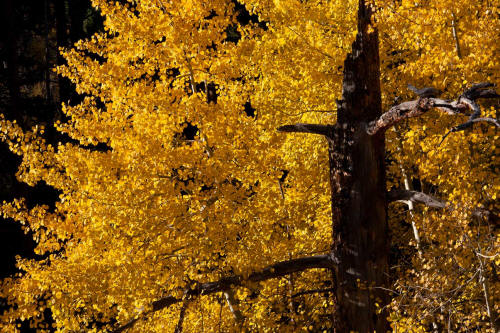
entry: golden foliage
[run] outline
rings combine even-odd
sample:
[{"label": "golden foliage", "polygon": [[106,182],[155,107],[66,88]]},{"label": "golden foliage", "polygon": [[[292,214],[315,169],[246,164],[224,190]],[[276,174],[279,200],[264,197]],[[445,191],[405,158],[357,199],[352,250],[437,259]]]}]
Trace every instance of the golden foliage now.
[{"label": "golden foliage", "polygon": [[[38,243],[36,250],[45,259],[17,261],[22,274],[3,281],[0,294],[15,306],[1,316],[0,329],[5,332],[16,331],[17,319],[27,320],[44,332],[43,311],[49,308],[57,332],[106,330],[148,311],[154,301],[166,295],[180,296],[195,281],[214,281],[231,274],[246,274],[277,261],[328,251],[332,241],[326,145],[321,137],[278,134],[275,128],[286,123],[303,122],[330,124],[336,121],[336,100],[340,98],[343,61],[356,34],[356,1],[251,0],[244,1],[247,11],[258,16],[261,23],[239,24],[232,0],[148,0],[115,2],[96,0],[92,3],[105,17],[105,31],[62,52],[68,63],[57,71],[72,81],[83,98],[79,104],[63,106],[67,120],[54,125],[74,141],[53,146],[41,139],[43,128],[24,133],[19,126],[0,117],[0,135],[23,160],[18,177],[32,186],[42,180],[62,193],[54,210],[41,206],[29,210],[22,200],[2,204],[1,213],[22,223]],[[392,325],[400,331],[419,332],[436,325],[455,331],[489,327],[489,317],[499,313],[500,285],[494,277],[500,263],[498,230],[472,215],[478,207],[498,212],[498,131],[484,124],[469,131],[452,134],[439,146],[442,135],[461,119],[432,112],[387,133],[388,165],[388,188],[403,184],[402,168],[425,185],[424,190],[449,202],[450,210],[436,212],[418,206],[411,215],[396,205],[390,205],[390,221],[393,243],[399,254],[392,270],[394,301],[390,304]],[[381,46],[383,100],[388,107],[394,97],[412,98],[405,83],[446,89],[446,97],[455,98],[470,82],[489,81],[499,83],[498,53],[499,3],[494,1],[401,1],[383,0],[375,2]],[[251,331],[289,331],[330,329],[329,314],[335,309],[329,292],[291,296],[302,291],[328,287],[329,274],[321,269],[234,289],[245,323],[237,323],[221,294],[205,295],[189,302],[183,327],[186,332],[239,330],[241,324]],[[178,322],[180,303],[137,322],[133,330],[139,332],[172,332]],[[422,257],[416,256],[416,244],[408,224],[413,220],[421,236]],[[487,313],[482,282],[488,281],[493,315]],[[187,124],[198,128],[193,139],[180,135]],[[208,84],[216,87],[217,103],[207,101]],[[226,39],[231,28],[241,36],[237,43]],[[253,117],[246,114],[243,106],[249,101],[256,110]],[[495,117],[495,107],[483,106],[489,116]],[[109,149],[95,149],[99,142]]]}]

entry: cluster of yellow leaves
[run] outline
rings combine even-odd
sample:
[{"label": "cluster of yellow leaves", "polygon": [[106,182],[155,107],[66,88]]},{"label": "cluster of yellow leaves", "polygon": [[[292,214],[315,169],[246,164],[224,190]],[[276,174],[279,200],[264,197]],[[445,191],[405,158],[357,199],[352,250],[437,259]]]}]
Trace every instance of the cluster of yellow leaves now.
[{"label": "cluster of yellow leaves", "polygon": [[[406,122],[387,134],[387,147],[390,158],[388,187],[404,187],[404,178],[418,179],[423,191],[449,203],[446,211],[434,211],[417,207],[411,214],[393,206],[390,221],[394,244],[409,259],[396,269],[400,277],[395,285],[396,294],[392,306],[395,312],[391,318],[398,329],[411,331],[420,327],[457,331],[490,327],[491,318],[498,317],[499,285],[495,275],[499,262],[500,238],[496,227],[477,217],[477,211],[488,210],[497,215],[499,209],[497,197],[500,190],[498,155],[499,131],[487,125],[476,125],[473,129],[451,134],[441,143],[442,137],[450,128],[467,120],[466,116],[451,117],[434,110],[423,117]],[[383,96],[388,109],[397,95],[403,100],[414,98],[406,88],[406,83],[412,83],[420,87],[431,86],[444,90],[444,98],[455,99],[463,90],[474,82],[487,81],[500,84],[497,35],[500,31],[500,22],[495,18],[499,12],[498,3],[487,1],[397,1],[381,1],[379,15],[381,48]],[[498,118],[498,100],[482,104],[482,116]],[[488,314],[483,281],[489,282],[490,314]],[[415,224],[421,239],[417,245],[410,222]],[[421,247],[422,257],[415,255],[416,247]]]},{"label": "cluster of yellow leaves", "polygon": [[[222,0],[147,0],[120,2],[92,1],[105,17],[105,31],[62,52],[68,63],[57,71],[72,80],[83,97],[81,103],[62,107],[68,121],[56,124],[56,128],[78,142],[50,146],[38,137],[38,128],[24,134],[18,126],[0,118],[0,136],[24,159],[18,176],[32,185],[41,180],[62,192],[53,212],[43,206],[28,210],[21,201],[2,205],[1,212],[24,223],[38,242],[37,253],[46,256],[40,261],[19,260],[23,275],[3,281],[1,292],[15,307],[2,315],[0,329],[14,331],[17,319],[31,319],[36,326],[48,307],[58,331],[107,330],[114,321],[125,323],[148,310],[153,301],[167,295],[182,297],[182,291],[194,281],[214,281],[231,274],[246,274],[273,262],[328,251],[331,241],[331,228],[326,145],[321,137],[278,134],[275,128],[286,123],[305,122],[330,124],[336,121],[336,100],[340,98],[343,60],[356,33],[356,1],[243,1],[250,12],[259,16],[261,24],[240,25],[236,19],[233,2]],[[400,269],[394,285],[400,296],[395,299],[392,320],[403,329],[424,325],[420,315],[447,297],[455,302],[440,306],[454,323],[475,322],[486,315],[483,307],[471,305],[481,291],[478,280],[468,279],[479,265],[475,252],[494,257],[500,239],[469,219],[478,203],[493,205],[499,186],[494,158],[499,135],[489,128],[451,135],[439,148],[437,142],[455,120],[435,113],[407,123],[401,138],[388,134],[390,182],[401,185],[400,165],[434,189],[437,194],[458,209],[453,213],[440,214],[418,209],[415,220],[426,243],[423,257]],[[499,9],[485,1],[439,2],[377,1],[381,45],[383,95],[388,106],[394,96],[408,97],[406,82],[446,87],[448,96],[456,96],[468,81],[498,81],[498,63],[492,60],[499,49],[494,43],[500,24],[492,21]],[[318,293],[290,297],[304,290],[321,289],[331,277],[324,271],[311,271],[234,290],[247,328],[254,331],[329,329],[328,315],[333,309],[331,295]],[[191,332],[238,329],[238,325],[221,295],[209,295],[190,301],[183,328]],[[136,322],[136,332],[174,331],[181,303]],[[414,242],[403,226],[399,208],[391,206],[391,223],[396,242],[404,254],[414,253]],[[426,307],[415,306],[414,286],[429,288]],[[209,83],[217,87],[217,103],[208,103],[205,94]],[[180,134],[189,122],[199,130],[191,141]],[[228,28],[237,29],[242,38],[236,43],[226,40]],[[461,57],[456,52],[451,20],[457,26]],[[254,118],[245,114],[244,105],[249,101],[256,110]],[[458,285],[465,284],[459,295],[447,296]],[[425,313],[425,320],[436,317],[435,313]],[[400,140],[404,149],[396,150],[396,140]],[[493,260],[481,259],[488,268]],[[433,297],[441,287],[443,297]],[[290,173],[280,182],[285,169]],[[108,149],[94,148],[99,143]]]}]

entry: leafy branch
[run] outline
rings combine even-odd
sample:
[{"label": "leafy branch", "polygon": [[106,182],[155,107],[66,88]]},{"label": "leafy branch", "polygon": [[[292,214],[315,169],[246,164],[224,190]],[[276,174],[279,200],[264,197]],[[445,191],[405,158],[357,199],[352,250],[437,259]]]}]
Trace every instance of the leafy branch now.
[{"label": "leafy branch", "polygon": [[187,299],[191,299],[198,296],[211,294],[219,292],[223,292],[235,287],[243,285],[244,283],[259,282],[275,278],[279,278],[292,273],[304,271],[308,269],[321,268],[332,269],[335,263],[329,255],[318,255],[312,256],[282,261],[266,267],[259,271],[253,272],[247,277],[240,275],[234,275],[226,277],[214,282],[199,283],[192,288],[187,290],[184,294],[183,298],[178,298],[174,296],[166,296],[152,303],[152,309],[141,314],[127,323],[115,329],[113,332],[116,333],[122,332],[134,326],[136,322],[142,319],[146,319],[149,314],[156,312]]}]

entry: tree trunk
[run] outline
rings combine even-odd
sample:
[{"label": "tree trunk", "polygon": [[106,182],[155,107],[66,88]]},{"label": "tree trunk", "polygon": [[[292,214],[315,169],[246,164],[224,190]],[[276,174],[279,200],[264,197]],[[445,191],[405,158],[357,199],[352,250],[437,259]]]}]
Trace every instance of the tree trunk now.
[{"label": "tree trunk", "polygon": [[387,287],[388,275],[388,230],[386,214],[387,208],[385,193],[384,136],[380,134],[369,136],[366,131],[366,124],[381,115],[381,101],[378,38],[377,29],[369,28],[372,10],[360,0],[358,16],[358,34],[352,46],[352,52],[347,57],[344,64],[344,76],[342,100],[338,102],[338,110],[337,123],[328,138],[329,144],[333,234],[332,255],[337,263],[334,277],[337,299],[337,306],[334,322],[335,332],[387,332],[386,312],[377,313],[378,306],[382,307],[387,304],[388,295],[382,288]]},{"label": "tree trunk", "polygon": [[[57,49],[61,47],[67,47],[71,45],[71,43],[69,39],[70,27],[68,8],[69,5],[66,0],[55,0],[54,4],[55,8],[56,34]],[[57,101],[57,105],[58,104],[69,99],[71,88],[68,79],[63,79],[59,76],[55,76],[59,86],[59,101]],[[63,65],[65,61],[60,52],[57,50],[57,65]],[[58,113],[58,107],[56,111]]]},{"label": "tree trunk", "polygon": [[8,118],[12,118],[16,117],[20,111],[20,93],[18,71],[18,58],[17,33],[18,31],[16,23],[16,19],[17,17],[13,0],[7,0],[4,2],[3,11],[4,15],[3,19],[7,28],[6,37],[7,65],[7,84],[9,92],[10,101],[9,102],[9,107],[5,110]]},{"label": "tree trunk", "polygon": [[51,57],[50,53],[51,49],[50,40],[51,28],[50,23],[50,10],[51,4],[50,6],[49,0],[44,0],[44,25],[45,29],[44,33],[45,47],[45,80],[46,100],[48,105],[52,104],[53,100],[52,96],[51,67]]}]

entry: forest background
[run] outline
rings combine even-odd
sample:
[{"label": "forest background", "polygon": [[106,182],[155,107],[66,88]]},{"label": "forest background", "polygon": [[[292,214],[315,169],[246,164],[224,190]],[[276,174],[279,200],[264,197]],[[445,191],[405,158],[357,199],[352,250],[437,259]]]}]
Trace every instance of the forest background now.
[{"label": "forest background", "polygon": [[[61,102],[77,99],[72,83],[53,72],[53,68],[64,63],[58,51],[60,47],[69,47],[78,40],[89,37],[96,32],[103,29],[102,18],[88,0],[36,1],[25,0],[21,1],[2,0],[1,11],[0,57],[2,65],[0,69],[0,110],[8,119],[15,120],[26,129],[36,124],[46,126],[51,124],[61,117]],[[43,204],[54,205],[58,198],[57,191],[41,183],[33,187],[16,179],[16,173],[21,160],[9,150],[7,143],[1,143],[0,148],[0,201],[10,201],[15,198],[25,197],[29,206]],[[20,224],[15,224],[2,217],[0,224],[0,279],[12,276],[20,271],[16,268],[16,255],[25,258],[37,258],[34,251],[36,245],[31,234],[25,234]],[[29,327],[29,321],[24,321],[21,326],[22,332],[36,332]],[[9,308],[4,297],[0,302],[0,313],[5,311]],[[59,140],[53,137],[51,141]]]}]

